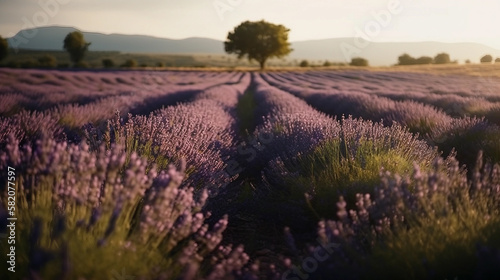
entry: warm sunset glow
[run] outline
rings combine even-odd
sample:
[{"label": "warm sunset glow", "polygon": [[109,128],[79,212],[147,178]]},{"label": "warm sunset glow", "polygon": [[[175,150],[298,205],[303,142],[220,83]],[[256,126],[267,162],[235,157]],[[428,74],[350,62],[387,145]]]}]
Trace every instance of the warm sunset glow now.
[{"label": "warm sunset glow", "polygon": [[269,21],[283,24],[291,29],[290,41],[356,36],[356,29],[361,29],[390,5],[397,5],[399,13],[393,14],[377,35],[369,39],[376,41],[431,41],[454,42],[476,42],[500,49],[500,38],[494,29],[500,25],[498,14],[500,2],[491,0],[480,1],[382,0],[331,1],[319,0],[312,1],[286,0],[267,1],[261,0],[246,1],[242,0],[193,0],[175,1],[153,0],[143,1],[119,0],[102,1],[92,0],[66,0],[40,1],[51,3],[60,3],[58,9],[45,18],[38,13],[45,10],[35,1],[4,0],[0,2],[0,36],[9,37],[28,26],[53,25],[72,26],[84,31],[91,31],[107,33],[140,34],[171,38],[205,37],[223,40],[229,30],[242,21],[264,19]]}]

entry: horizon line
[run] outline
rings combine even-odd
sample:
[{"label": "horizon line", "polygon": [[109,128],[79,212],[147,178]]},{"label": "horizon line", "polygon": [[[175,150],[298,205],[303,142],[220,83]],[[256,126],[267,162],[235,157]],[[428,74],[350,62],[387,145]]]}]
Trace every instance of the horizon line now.
[{"label": "horizon line", "polygon": [[[83,33],[92,33],[106,35],[140,36],[151,37],[151,38],[162,39],[175,40],[179,41],[196,38],[203,39],[207,39],[224,42],[224,40],[209,37],[199,36],[193,36],[181,38],[177,38],[161,37],[156,35],[142,34],[136,34],[114,33],[115,32],[110,33],[99,31],[86,31],[74,26],[53,24],[54,25],[36,26],[31,28],[21,29],[16,32],[14,36],[25,30],[37,29],[42,28],[51,28],[55,27],[62,28],[72,28],[77,30]],[[430,40],[408,41],[371,41],[365,40],[371,43],[432,43],[455,44],[479,44],[500,51],[500,48],[497,48],[485,43],[470,41],[460,41],[450,42]],[[290,43],[295,43],[315,41],[319,41],[339,39],[348,39],[359,38],[357,37],[328,37],[330,38],[310,39],[304,39],[300,40],[290,41]],[[7,40],[13,37],[3,37]]]}]

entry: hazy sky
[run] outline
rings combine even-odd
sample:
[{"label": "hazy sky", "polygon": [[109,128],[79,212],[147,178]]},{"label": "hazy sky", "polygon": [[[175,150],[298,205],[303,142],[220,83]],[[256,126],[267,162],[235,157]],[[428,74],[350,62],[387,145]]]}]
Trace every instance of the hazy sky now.
[{"label": "hazy sky", "polygon": [[289,39],[293,41],[339,37],[363,36],[373,41],[431,41],[454,42],[479,42],[500,49],[500,0],[307,0],[123,0],[0,0],[0,35],[8,37],[27,27],[53,25],[72,26],[84,31],[90,31],[106,33],[143,34],[177,39],[196,36],[224,40],[228,32],[245,20],[265,20],[275,23],[282,24],[291,29]]}]

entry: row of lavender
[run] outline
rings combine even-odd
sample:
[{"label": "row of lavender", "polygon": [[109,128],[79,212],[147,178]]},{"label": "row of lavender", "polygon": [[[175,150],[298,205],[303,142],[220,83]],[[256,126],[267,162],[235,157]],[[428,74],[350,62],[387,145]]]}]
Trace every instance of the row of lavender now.
[{"label": "row of lavender", "polygon": [[0,71],[0,94],[4,100],[0,112],[4,114],[13,108],[11,106],[35,110],[45,110],[59,105],[76,103],[80,105],[91,103],[103,98],[124,95],[130,95],[135,92],[142,91],[147,91],[152,94],[161,94],[171,86],[203,85],[212,84],[217,81],[221,83],[233,81],[238,78],[238,73],[196,72],[182,72],[164,71],[160,72],[150,71],[104,71],[100,72],[74,71],[61,71],[4,69]]},{"label": "row of lavender", "polygon": [[165,96],[180,92],[196,92],[214,85],[226,83],[236,83],[242,74],[236,73],[213,73],[209,78],[205,72],[174,72],[170,71],[160,72],[75,72],[71,71],[19,70],[0,70],[2,81],[0,85],[0,95],[3,101],[0,108],[0,114],[7,115],[12,115],[23,109],[41,111],[47,110],[57,117],[63,118],[73,126],[78,127],[87,122],[110,118],[114,110],[125,112],[134,108],[148,105]]},{"label": "row of lavender", "polygon": [[[377,260],[403,259],[403,264],[379,266],[383,275],[395,267],[418,269],[426,265],[419,260],[406,261],[417,248],[437,248],[412,243],[407,240],[431,240],[425,233],[446,224],[451,231],[442,233],[444,239],[457,240],[451,229],[459,229],[467,238],[460,249],[466,250],[468,261],[476,251],[471,241],[490,246],[499,224],[499,168],[487,165],[481,170],[480,160],[472,182],[467,182],[465,174],[451,157],[444,166],[435,151],[400,126],[388,127],[350,118],[338,121],[318,112],[302,100],[267,84],[259,75],[253,75],[256,127],[251,141],[242,144],[237,139],[235,106],[250,82],[250,74],[239,77],[239,83],[208,88],[193,95],[191,102],[155,111],[148,116],[130,116],[124,120],[117,116],[105,127],[85,126],[89,145],[59,144],[50,137],[19,150],[15,139],[8,139],[5,152],[0,155],[2,170],[9,164],[19,170],[26,186],[36,185],[36,203],[30,202],[33,196],[27,190],[24,206],[46,218],[54,227],[43,226],[29,215],[24,230],[36,233],[28,255],[47,254],[67,256],[60,266],[52,269],[70,276],[94,277],[83,268],[90,267],[108,277],[114,273],[106,267],[111,260],[148,279],[171,279],[181,275],[186,279],[220,279],[226,277],[253,279],[257,276],[282,279],[338,276],[344,279],[360,279],[378,269]],[[211,210],[225,205],[210,205],[219,188],[234,180],[236,175],[248,180],[257,177],[255,193],[246,199],[253,208],[230,214],[245,220],[251,219],[251,225],[265,230],[260,236],[269,235],[271,226],[279,231],[286,226],[284,243],[281,235],[264,246],[283,243],[286,247],[275,246],[273,263],[265,269],[254,260],[247,266],[249,259],[241,247],[234,248],[222,240],[222,233],[227,227],[227,217],[216,217],[212,228],[204,222],[207,215],[200,212],[206,198]],[[408,174],[414,171],[414,176],[404,180],[387,173],[375,181],[354,179],[341,188],[335,186],[338,176],[328,177],[326,182],[315,174],[328,174],[328,170],[347,169],[343,176],[371,168],[378,173],[380,166],[395,173]],[[450,277],[455,271],[459,276],[489,272],[473,263],[459,271],[437,267],[441,258],[427,260],[429,269],[406,277],[410,279],[441,276]],[[244,159],[246,169],[233,174],[223,169],[230,158]],[[316,157],[332,148],[341,148],[328,155],[341,163],[334,168]],[[26,264],[35,275],[55,263],[32,263]],[[385,246],[400,247],[408,243],[415,247],[392,251],[393,255],[385,256]],[[81,258],[80,251],[86,251],[85,258],[103,260],[101,269]],[[230,238],[246,244],[253,231],[246,231],[245,235]],[[186,160],[179,172],[167,167],[169,163],[182,162]],[[491,251],[488,247],[478,247],[479,259]],[[402,158],[403,169],[389,163],[395,158]],[[398,239],[404,227],[411,229],[405,239]],[[51,216],[55,206],[63,216]],[[437,252],[419,252],[425,256],[434,256]],[[474,215],[464,221],[455,218]],[[308,165],[320,167],[310,172]],[[450,261],[463,260],[455,255]],[[60,230],[61,220],[67,230]],[[338,212],[332,207],[337,200]],[[166,170],[158,176],[156,170]],[[182,184],[182,172],[187,177]],[[496,261],[486,256],[484,261]]]},{"label": "row of lavender", "polygon": [[[250,74],[244,74],[235,81],[231,80],[196,93],[190,102],[154,111],[148,116],[130,116],[124,121],[118,113],[104,128],[88,124],[83,128],[88,139],[79,145],[66,143],[63,135],[55,138],[53,129],[58,126],[42,113],[32,113],[27,116],[39,117],[40,135],[23,135],[24,144],[13,134],[7,135],[0,157],[0,169],[5,170],[9,167],[16,170],[19,194],[18,211],[22,218],[17,230],[20,236],[32,236],[29,246],[20,247],[17,270],[33,277],[42,277],[48,279],[95,279],[96,275],[111,279],[116,272],[126,268],[143,279],[192,279],[196,278],[215,279],[235,274],[253,276],[251,267],[243,268],[249,259],[242,248],[220,243],[227,224],[227,217],[220,218],[215,224],[210,225],[204,221],[211,214],[201,211],[208,197],[215,196],[218,188],[235,179],[224,172],[225,162],[234,152],[233,142],[236,137],[236,103],[250,83]],[[13,116],[13,121],[2,123],[2,131],[20,131],[24,129]],[[6,186],[2,186],[1,217],[7,216]],[[35,258],[34,255],[59,256],[63,258]],[[173,164],[180,165],[177,171]],[[49,119],[48,125],[42,125]]]},{"label": "row of lavender", "polygon": [[[357,93],[364,93],[381,97],[386,97],[396,101],[414,101],[434,106],[453,116],[473,115],[494,117],[495,113],[500,109],[500,99],[497,95],[500,91],[500,81],[497,77],[479,76],[437,75],[417,73],[391,72],[371,72],[367,71],[345,72],[309,72],[302,75],[290,74],[270,74],[276,79],[286,84],[298,85],[303,88],[327,90],[333,93],[342,93],[346,94]],[[496,118],[491,121],[498,122]]]},{"label": "row of lavender", "polygon": [[[39,133],[42,123],[46,123],[48,132],[58,137],[63,127],[77,130],[82,126],[88,123],[104,123],[119,111],[123,117],[130,113],[143,113],[179,102],[188,100],[205,89],[221,84],[228,84],[237,83],[242,77],[240,73],[214,73],[207,78],[205,72],[149,72],[140,74],[111,72],[97,73],[93,72],[51,71],[32,70],[28,71],[11,70],[13,73],[3,69],[0,75],[6,76],[0,86],[0,96],[1,100],[0,121],[5,128],[0,133],[0,145],[4,143],[8,134],[13,132],[20,140],[25,135],[33,135]],[[43,83],[36,83],[27,86],[23,81],[25,76],[38,77],[43,81],[57,79],[62,82],[54,87],[47,86]],[[126,81],[125,84],[113,84],[107,89],[100,91],[95,88],[99,85],[94,81],[101,79]],[[21,130],[12,130],[19,126]],[[75,84],[75,79],[82,82]]]},{"label": "row of lavender", "polygon": [[[375,275],[382,279],[443,279],[453,277],[472,279],[489,279],[500,275],[497,267],[500,261],[496,256],[500,247],[494,236],[500,232],[500,188],[499,165],[484,164],[481,156],[477,161],[470,180],[453,155],[443,160],[437,151],[399,125],[390,126],[349,118],[338,121],[312,108],[304,101],[265,82],[257,73],[253,78],[253,97],[255,101],[256,127],[251,142],[240,150],[247,165],[242,170],[247,180],[240,185],[240,196],[247,183],[254,187],[251,198],[230,206],[232,212],[229,218],[230,231],[242,237],[237,239],[252,249],[264,249],[257,244],[265,241],[270,257],[255,256],[257,262],[275,261],[282,279],[369,279]],[[272,233],[277,228],[284,228],[284,235]],[[254,243],[248,240],[248,235],[259,240]],[[457,268],[457,261],[464,265]],[[231,201],[239,201],[230,195]],[[233,208],[242,205],[238,211]]]},{"label": "row of lavender", "polygon": [[[374,78],[379,76],[386,77],[382,74],[366,72],[346,73],[337,73],[333,72],[304,74],[306,78],[294,73],[281,74],[273,73],[262,74],[262,77],[272,85],[303,99],[309,104],[321,111],[330,115],[338,117],[350,115],[373,121],[378,121],[382,120],[385,125],[390,125],[394,122],[407,127],[414,133],[418,133],[432,145],[436,145],[448,154],[454,148],[459,150],[458,156],[461,162],[472,164],[479,150],[484,150],[489,159],[500,161],[500,144],[495,140],[500,134],[500,129],[489,120],[497,121],[494,117],[486,119],[484,118],[464,116],[462,111],[460,116],[454,117],[431,105],[414,101],[412,95],[424,93],[413,92],[412,83],[419,90],[418,78],[431,78],[426,83],[433,84],[437,78],[436,76],[410,73],[394,73],[394,77],[390,76],[386,79],[382,79],[378,83],[389,88],[383,92],[389,92],[400,86],[397,94],[401,100],[393,100],[372,89],[366,89],[366,79],[372,83]],[[445,107],[450,108],[468,102],[467,100],[457,101],[457,98],[466,98],[453,94],[454,98],[446,101]],[[494,98],[496,94],[484,92],[470,93],[468,98],[472,98],[473,94],[479,95],[478,100],[483,100],[484,96]],[[463,85],[456,78],[447,76],[438,78]],[[426,94],[426,98],[433,98],[437,102],[442,99],[434,94]],[[392,79],[403,79],[404,76],[406,80],[402,85]],[[359,82],[364,85],[362,91],[354,84]],[[496,107],[497,103],[490,103],[485,108]],[[477,78],[462,78],[470,83]],[[351,86],[355,90],[347,90]],[[331,77],[338,78],[330,81]],[[305,78],[311,79],[306,83]],[[487,90],[494,90],[493,86]],[[344,80],[353,80],[348,83]],[[451,95],[454,91],[448,90]],[[404,99],[407,94],[408,100]]]}]

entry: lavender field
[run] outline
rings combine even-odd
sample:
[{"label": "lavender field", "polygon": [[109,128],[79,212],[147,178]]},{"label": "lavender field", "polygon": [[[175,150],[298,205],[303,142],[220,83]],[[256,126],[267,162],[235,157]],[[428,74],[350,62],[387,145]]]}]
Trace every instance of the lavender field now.
[{"label": "lavender field", "polygon": [[[81,279],[500,279],[500,77],[394,71],[342,69],[295,71],[185,71],[25,70],[0,68],[0,217],[0,233],[1,261],[8,264],[14,257],[16,274],[0,271],[1,279]],[[5,241],[15,232],[15,244]]]}]

